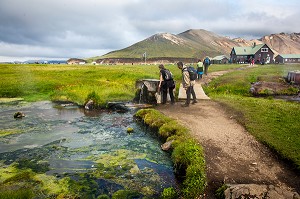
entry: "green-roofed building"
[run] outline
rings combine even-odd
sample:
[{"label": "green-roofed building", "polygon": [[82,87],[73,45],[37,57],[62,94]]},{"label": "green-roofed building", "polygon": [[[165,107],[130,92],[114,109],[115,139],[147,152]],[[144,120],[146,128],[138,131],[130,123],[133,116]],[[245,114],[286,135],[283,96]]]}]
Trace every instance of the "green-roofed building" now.
[{"label": "green-roofed building", "polygon": [[227,64],[229,62],[229,58],[225,55],[220,55],[218,56],[217,56],[211,59],[213,65],[214,64]]},{"label": "green-roofed building", "polygon": [[230,54],[230,62],[233,63],[249,63],[250,60],[254,59],[255,63],[260,64],[264,64],[273,63],[274,55],[274,53],[270,47],[266,44],[255,44],[255,42],[252,46],[242,47],[233,47],[233,48]]},{"label": "green-roofed building", "polygon": [[275,59],[275,63],[300,63],[300,54],[280,54],[276,56]]}]

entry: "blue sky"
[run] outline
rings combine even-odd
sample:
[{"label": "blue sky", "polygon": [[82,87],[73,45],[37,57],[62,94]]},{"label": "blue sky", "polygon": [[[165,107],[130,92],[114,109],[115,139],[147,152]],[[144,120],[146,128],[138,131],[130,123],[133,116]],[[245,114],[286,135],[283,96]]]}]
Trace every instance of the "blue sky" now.
[{"label": "blue sky", "polygon": [[51,59],[56,58],[67,59],[73,57],[84,58],[101,55],[114,50],[122,49],[157,33],[165,33],[178,34],[190,29],[204,29],[222,36],[228,36],[232,38],[241,37],[248,39],[258,39],[265,35],[283,32],[287,33],[300,32],[299,20],[300,14],[300,5],[297,0],[287,0],[283,1],[275,0],[150,0],[23,0],[0,0],[0,61],[23,61],[29,59]]}]

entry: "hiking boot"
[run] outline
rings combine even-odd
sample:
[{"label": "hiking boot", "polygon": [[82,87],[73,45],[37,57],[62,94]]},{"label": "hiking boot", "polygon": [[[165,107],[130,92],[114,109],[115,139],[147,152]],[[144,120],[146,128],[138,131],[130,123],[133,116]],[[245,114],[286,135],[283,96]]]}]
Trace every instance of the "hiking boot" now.
[{"label": "hiking boot", "polygon": [[199,101],[195,100],[191,103],[194,104],[199,103],[197,102]]},{"label": "hiking boot", "polygon": [[183,103],[185,104],[181,104],[181,107],[189,107],[189,104]]}]

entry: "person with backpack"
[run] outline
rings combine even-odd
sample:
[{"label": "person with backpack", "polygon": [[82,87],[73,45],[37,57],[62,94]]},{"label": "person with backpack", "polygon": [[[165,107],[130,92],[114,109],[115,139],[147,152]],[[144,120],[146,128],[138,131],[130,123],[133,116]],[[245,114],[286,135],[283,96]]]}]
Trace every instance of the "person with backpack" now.
[{"label": "person with backpack", "polygon": [[163,64],[161,64],[159,65],[160,75],[160,81],[158,86],[158,90],[162,93],[162,103],[160,104],[166,104],[167,100],[167,96],[168,90],[170,97],[172,106],[174,103],[175,105],[175,100],[174,96],[173,91],[175,87],[175,82],[174,82],[172,73],[167,69],[165,68]]},{"label": "person with backpack", "polygon": [[203,73],[203,63],[200,58],[197,63],[197,76],[198,74],[197,78],[199,81],[202,77]]},{"label": "person with backpack", "polygon": [[182,71],[182,83],[183,87],[186,91],[187,98],[185,103],[180,106],[184,107],[188,107],[190,103],[191,98],[191,94],[193,96],[193,100],[192,104],[193,104],[197,103],[196,95],[194,89],[195,82],[195,78],[192,77],[194,76],[193,73],[196,73],[192,71],[194,70],[187,68],[189,67],[185,65],[181,62],[178,62],[177,64],[178,68]]},{"label": "person with backpack", "polygon": [[204,74],[207,75],[208,69],[208,68],[211,63],[210,59],[207,57],[204,59]]}]

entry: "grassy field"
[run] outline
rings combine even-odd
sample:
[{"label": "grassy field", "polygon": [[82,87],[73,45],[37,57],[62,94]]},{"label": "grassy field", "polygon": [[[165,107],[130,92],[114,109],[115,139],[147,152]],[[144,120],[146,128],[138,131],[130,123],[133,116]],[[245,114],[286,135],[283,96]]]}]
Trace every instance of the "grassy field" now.
[{"label": "grassy field", "polygon": [[250,68],[229,73],[211,82],[210,85],[204,88],[206,92],[211,98],[224,104],[232,111],[235,113],[236,117],[246,128],[253,135],[259,140],[264,143],[279,154],[285,159],[292,162],[299,171],[300,169],[300,122],[299,118],[300,114],[300,103],[278,100],[272,97],[260,98],[251,97],[249,93],[251,82],[262,81],[270,81],[274,82],[279,81],[283,81],[283,77],[287,75],[288,71],[295,70],[300,70],[300,65],[267,65],[254,68]]},{"label": "grassy field", "polygon": [[[93,93],[97,95],[99,99],[98,103],[101,105],[105,105],[109,101],[129,101],[134,98],[136,89],[135,86],[135,82],[140,79],[159,79],[159,71],[157,65],[115,65],[111,66],[89,65],[47,65],[43,64],[29,65],[0,64],[0,75],[1,79],[0,88],[0,97],[21,97],[28,101],[49,100],[73,101],[79,104],[84,104],[88,96]],[[181,71],[174,65],[167,65],[166,68],[170,69],[174,75],[174,78],[180,83]],[[227,68],[234,66],[228,65]]]},{"label": "grassy field", "polygon": [[81,104],[83,104],[90,93],[94,92],[101,98],[99,103],[104,104],[108,101],[119,100],[129,100],[133,99],[135,91],[135,81],[139,79],[148,78],[154,78],[158,76],[158,69],[154,66],[145,67],[143,66],[102,66],[86,65],[82,66],[76,65],[0,65],[1,86],[0,97],[21,97],[28,101],[47,100],[66,100],[75,102]]},{"label": "grassy field", "polygon": [[[82,105],[93,92],[99,99],[99,104],[104,105],[109,101],[129,101],[133,99],[136,91],[135,82],[140,79],[158,79],[159,73],[157,65],[115,65],[111,66],[85,65],[14,65],[0,64],[0,75],[1,79],[0,90],[0,97],[21,97],[28,101],[49,100],[59,100],[72,101]],[[240,122],[244,124],[248,131],[254,135],[261,141],[265,143],[284,157],[292,161],[300,170],[300,124],[299,120],[300,110],[300,104],[280,100],[276,100],[271,97],[267,98],[252,98],[249,93],[250,83],[258,81],[283,81],[283,77],[286,76],[288,71],[300,69],[300,65],[266,65],[253,68],[246,68],[229,73],[211,82],[209,86],[204,88],[207,94],[215,100],[224,103],[242,117],[237,117]],[[210,65],[209,72],[226,70],[241,67],[241,65]],[[181,79],[181,71],[174,65],[166,65],[166,68],[171,70],[178,85]]]}]

